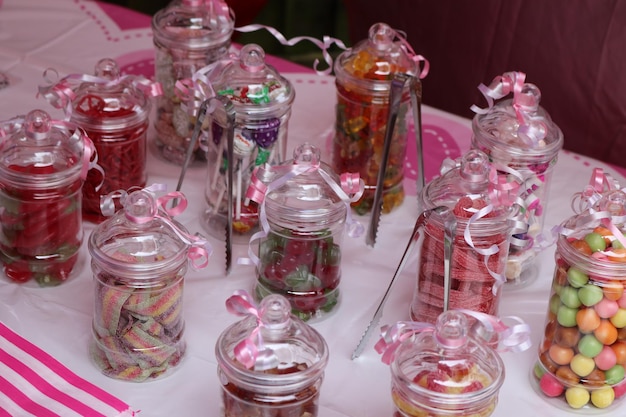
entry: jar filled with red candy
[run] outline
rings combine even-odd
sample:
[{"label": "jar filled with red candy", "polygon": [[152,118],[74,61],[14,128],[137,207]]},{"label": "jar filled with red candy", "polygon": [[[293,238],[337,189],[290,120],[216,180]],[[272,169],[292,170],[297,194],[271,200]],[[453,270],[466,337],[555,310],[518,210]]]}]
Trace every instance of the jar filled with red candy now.
[{"label": "jar filled with red candy", "polygon": [[16,282],[36,281],[40,286],[55,286],[67,280],[76,265],[83,238],[81,207],[81,191],[93,149],[91,142],[85,135],[83,130],[71,123],[52,120],[49,114],[41,110],[32,110],[25,117],[9,121],[8,129],[2,129],[6,136],[0,146],[0,253],[3,263],[4,275]]},{"label": "jar filled with red candy", "polygon": [[[418,71],[418,66],[406,49],[403,43],[397,40],[398,33],[385,23],[377,23],[370,28],[368,39],[359,42],[352,48],[339,55],[334,65],[337,94],[336,119],[336,129],[332,147],[332,167],[337,172],[357,172],[366,184],[366,190],[362,198],[352,205],[358,214],[368,213],[372,208],[376,185],[382,157],[384,140],[386,134],[390,103],[389,98],[392,80],[397,72],[415,76]],[[410,108],[410,92],[407,84],[403,90],[392,139],[384,181],[382,212],[387,213],[402,203],[404,199],[403,181],[407,139],[411,117]]]},{"label": "jar filled with red candy", "polygon": [[[542,248],[542,235],[553,169],[557,162],[558,154],[564,143],[563,134],[545,110],[539,105],[541,97],[539,87],[525,82],[525,74],[518,72],[510,72],[495,78],[491,85],[481,90],[491,105],[486,109],[473,108],[477,113],[473,120],[472,147],[479,149],[489,155],[490,160],[499,170],[501,174],[507,174],[510,178],[523,179],[524,185],[520,197],[524,203],[524,220],[528,225],[527,232],[514,236],[511,242],[506,271],[507,287],[522,286],[531,282],[536,276],[537,272],[535,264],[536,255]],[[504,98],[512,92],[513,97],[494,103],[494,99]]]},{"label": "jar filled with red candy", "polygon": [[415,291],[410,308],[411,320],[433,323],[442,312],[448,309],[467,309],[497,316],[504,280],[503,276],[513,227],[512,218],[515,208],[512,204],[516,197],[514,192],[500,190],[497,183],[490,180],[491,167],[486,154],[476,150],[470,150],[457,161],[454,167],[425,186],[420,195],[422,210],[431,210],[440,207],[448,208],[447,215],[430,215],[424,226]]},{"label": "jar filled with red candy", "polygon": [[83,128],[95,145],[98,155],[98,163],[103,171],[90,170],[83,188],[83,210],[84,218],[91,221],[99,222],[105,219],[100,210],[100,198],[116,190],[125,190],[135,186],[143,189],[146,183],[146,161],[148,121],[151,105],[149,97],[129,78],[120,77],[119,67],[114,60],[106,58],[99,61],[95,68],[95,75],[100,81],[109,80],[109,82],[84,82],[77,89],[72,103],[73,107],[71,120]]},{"label": "jar filled with red candy", "polygon": [[[152,28],[155,51],[155,80],[163,86],[163,95],[158,98],[155,127],[157,135],[156,144],[162,156],[169,161],[183,166],[195,122],[195,108],[188,109],[182,99],[176,94],[175,85],[177,81],[190,78],[200,69],[227,56],[234,25],[234,13],[223,0],[176,0],[153,16]],[[204,161],[204,152],[198,148],[195,157]]]},{"label": "jar filled with red candy", "polygon": [[538,359],[533,370],[533,385],[540,394],[557,407],[592,414],[599,412],[617,411],[626,392],[625,370],[626,364],[626,249],[626,194],[616,189],[605,193],[600,200],[589,209],[568,219],[561,224],[559,237],[556,244],[555,267],[542,339],[538,351]]},{"label": "jar filled with red candy", "polygon": [[[249,44],[240,49],[239,57],[222,68],[217,67],[209,76],[216,95],[228,98],[234,107],[235,119],[233,126],[228,126],[210,114],[206,126],[210,126],[206,157],[208,162],[205,196],[208,207],[203,216],[203,225],[211,235],[223,239],[228,215],[228,181],[227,170],[230,163],[233,171],[232,211],[233,239],[236,242],[247,242],[251,234],[258,230],[258,205],[253,201],[247,200],[245,195],[250,183],[252,172],[258,167],[266,164],[271,166],[284,162],[286,154],[288,124],[295,95],[294,89],[289,81],[281,75],[271,66],[265,63],[265,53],[259,45]],[[227,140],[228,135],[223,134],[229,129],[233,136],[233,161],[228,161],[227,154],[228,145]]]},{"label": "jar filled with red candy", "polygon": [[245,291],[238,291],[225,302],[230,313],[246,317],[223,330],[216,343],[215,350],[222,398],[221,415],[225,417],[266,416],[318,417],[320,390],[329,355],[327,344],[321,334],[290,313],[291,307],[285,298],[275,293],[263,299],[258,307],[253,302],[251,297]]},{"label": "jar filled with red candy", "polygon": [[[122,209],[100,224],[91,233],[88,244],[94,281],[94,309],[90,355],[93,363],[103,374],[116,379],[137,382],[155,379],[168,375],[180,365],[186,350],[183,298],[184,281],[192,251],[197,263],[191,266],[203,267],[208,260],[208,253],[204,248],[205,241],[190,235],[182,225],[174,220],[164,208],[165,199],[156,197],[153,189],[142,189],[131,193],[119,192],[106,196],[104,200],[113,211],[115,206],[110,200],[119,196]],[[178,208],[186,205],[179,200]]]}]

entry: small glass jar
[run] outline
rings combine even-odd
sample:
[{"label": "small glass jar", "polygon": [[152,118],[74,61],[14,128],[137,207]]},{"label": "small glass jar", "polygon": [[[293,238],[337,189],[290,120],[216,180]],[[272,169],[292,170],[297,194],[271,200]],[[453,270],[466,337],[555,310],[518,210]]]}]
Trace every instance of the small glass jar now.
[{"label": "small glass jar", "polygon": [[[564,141],[562,132],[549,115],[539,104],[541,96],[538,87],[529,83],[524,83],[519,92],[515,92],[514,98],[500,101],[483,114],[476,114],[472,123],[472,147],[479,149],[487,154],[494,165],[505,167],[516,172],[509,177],[520,176],[525,182],[525,188],[520,196],[525,202],[525,221],[528,225],[528,232],[515,237],[511,242],[506,271],[507,287],[526,285],[536,278],[535,259],[539,248],[532,241],[542,233],[553,169],[557,162],[558,152],[562,149]],[[517,73],[516,78],[520,78],[522,74]]]},{"label": "small glass jar", "polygon": [[492,414],[497,404],[499,391],[503,383],[505,375],[504,365],[498,354],[484,342],[470,336],[470,327],[465,315],[456,311],[449,311],[438,317],[434,331],[418,333],[404,340],[395,352],[391,363],[392,385],[391,391],[395,410],[394,417],[487,417]]},{"label": "small glass jar", "polygon": [[187,348],[184,337],[183,296],[184,278],[187,271],[189,246],[181,237],[181,233],[188,234],[183,226],[159,211],[154,194],[140,189],[130,194],[123,203],[123,209],[97,226],[91,234],[88,243],[95,286],[95,297],[92,333],[91,357],[96,366],[107,376],[118,379],[139,382],[167,375],[180,364]]},{"label": "small glass jar", "polygon": [[[443,303],[448,300],[448,309],[467,309],[497,316],[502,292],[503,277],[512,230],[512,224],[509,220],[515,209],[509,204],[516,196],[509,196],[503,201],[497,201],[490,189],[489,175],[491,167],[486,154],[477,150],[470,150],[462,157],[456,166],[426,185],[420,196],[421,210],[431,210],[437,207],[447,207],[455,223],[448,221],[445,216],[432,215],[428,217],[424,227],[415,291],[410,308],[411,319],[415,321],[433,323],[446,308]],[[450,236],[452,248],[449,263],[449,289],[445,284],[445,245],[446,233]],[[491,207],[490,211],[474,217],[481,210],[486,211]]]},{"label": "small glass jar", "polygon": [[2,142],[0,149],[0,223],[1,230],[0,251],[5,275],[16,283],[34,280],[41,286],[57,285],[67,280],[76,265],[83,239],[83,231],[81,211],[81,192],[84,180],[83,171],[86,162],[84,158],[87,139],[81,129],[70,123],[53,121],[46,111],[34,110],[26,115],[21,124],[16,126]]},{"label": "small glass jar", "polygon": [[[327,344],[321,335],[314,329],[290,314],[291,306],[285,298],[277,294],[272,294],[262,300],[257,315],[250,314],[245,318],[224,330],[217,340],[215,350],[218,367],[218,375],[222,390],[222,417],[236,417],[258,415],[270,416],[279,415],[298,417],[317,417],[318,411],[320,390],[329,355]],[[249,357],[256,360],[248,363],[245,357],[240,357],[242,350],[257,351]]]},{"label": "small glass jar", "polygon": [[554,406],[571,411],[576,410],[592,415],[613,410],[622,405],[626,387],[625,373],[626,361],[626,267],[626,239],[616,237],[616,233],[625,234],[626,196],[622,191],[609,191],[590,211],[575,215],[561,224],[562,235],[557,240],[555,256],[555,267],[542,339],[538,351],[538,359],[533,370],[533,387]]},{"label": "small glass jar", "polygon": [[[200,69],[225,57],[228,52],[234,27],[234,13],[222,0],[207,2],[195,0],[176,0],[153,16],[152,29],[156,55],[155,60],[155,80],[162,85],[163,95],[158,98],[155,127],[157,135],[156,144],[162,156],[167,160],[176,164],[183,165],[195,122],[195,109],[186,109],[184,103],[174,90],[176,82],[185,79],[189,79]],[[200,160],[204,160],[204,152],[198,149],[194,156]]]},{"label": "small glass jar", "polygon": [[120,80],[119,67],[114,60],[106,58],[97,62],[94,76],[112,81],[106,84],[91,82],[85,82],[77,88],[72,104],[73,108],[71,120],[84,129],[93,142],[98,154],[98,164],[103,171],[90,170],[83,188],[83,217],[87,220],[99,223],[105,219],[100,210],[100,198],[116,190],[124,190],[134,187],[143,188],[146,184],[146,163],[147,135],[151,102],[143,91],[135,86],[130,79]]},{"label": "small glass jar", "polygon": [[[336,78],[337,99],[335,136],[332,145],[332,167],[337,172],[358,172],[365,183],[366,189],[361,199],[352,205],[358,214],[368,213],[372,207],[383,150],[390,104],[389,99],[392,79],[397,72],[415,76],[418,72],[417,64],[407,52],[401,43],[395,40],[397,33],[385,23],[377,23],[370,28],[368,39],[360,42],[350,49],[339,55],[335,62],[334,71]],[[407,141],[411,117],[410,108],[410,94],[408,84],[403,90],[390,149],[382,196],[383,200],[383,213],[387,213],[402,203],[404,198],[403,180]]]},{"label": "small glass jar", "polygon": [[235,114],[234,126],[226,126],[210,113],[207,126],[211,126],[207,149],[208,166],[205,193],[205,197],[208,207],[203,216],[203,226],[212,236],[223,239],[228,214],[227,139],[226,131],[231,128],[233,135],[234,161],[232,161],[233,169],[233,242],[246,243],[252,234],[258,230],[258,206],[255,202],[246,200],[245,193],[249,186],[252,173],[257,167],[267,164],[271,166],[284,162],[286,155],[288,123],[295,94],[294,86],[271,66],[265,63],[265,53],[259,45],[247,44],[240,50],[239,59],[233,61],[220,70],[210,75],[213,87],[217,95],[227,97],[234,106]]},{"label": "small glass jar", "polygon": [[[301,172],[277,188],[269,190],[265,197],[264,203],[269,230],[266,235],[259,239],[256,293],[257,298],[261,299],[272,293],[281,294],[289,300],[296,315],[305,320],[322,317],[333,310],[339,302],[339,287],[341,276],[341,248],[348,208],[346,204],[329,185],[326,178],[339,184],[340,180],[330,167],[321,161],[319,148],[305,143],[295,150],[293,159],[276,168],[293,168]],[[324,177],[319,171],[324,171]]]}]

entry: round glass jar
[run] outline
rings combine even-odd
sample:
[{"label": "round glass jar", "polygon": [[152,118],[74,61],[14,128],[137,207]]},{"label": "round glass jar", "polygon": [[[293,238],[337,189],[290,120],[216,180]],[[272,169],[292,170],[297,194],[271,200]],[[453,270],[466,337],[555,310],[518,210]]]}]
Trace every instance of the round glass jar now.
[{"label": "round glass jar", "polygon": [[[352,48],[339,55],[334,64],[337,94],[336,119],[336,129],[332,147],[332,167],[337,172],[358,172],[365,183],[366,189],[361,199],[352,205],[358,214],[368,213],[372,207],[382,155],[390,104],[389,99],[392,80],[395,74],[402,73],[415,76],[418,71],[417,64],[396,39],[397,33],[385,23],[377,23],[370,28],[368,39],[358,43]],[[403,180],[407,141],[411,117],[410,110],[410,94],[408,84],[403,91],[390,149],[382,196],[383,200],[383,213],[387,213],[402,203],[404,198]]]},{"label": "round glass jar", "polygon": [[[215,350],[218,367],[218,375],[222,390],[222,417],[238,417],[250,415],[281,415],[297,417],[317,417],[318,411],[320,390],[329,355],[327,344],[319,333],[290,313],[291,308],[289,303],[284,297],[273,293],[262,300],[257,315],[250,314],[245,318],[224,330],[217,340]],[[258,353],[251,364],[238,356],[246,343],[253,345]]]},{"label": "round glass jar", "polygon": [[33,110],[26,115],[21,125],[9,134],[0,145],[0,225],[1,229],[0,252],[5,275],[16,283],[34,280],[41,286],[57,285],[67,280],[76,265],[83,239],[83,231],[81,211],[81,191],[84,180],[83,176],[85,145],[88,140],[81,129],[70,123],[53,121],[45,111]]},{"label": "round glass jar", "polygon": [[96,366],[107,376],[118,379],[136,382],[162,377],[178,366],[185,353],[186,347],[184,336],[183,299],[184,276],[187,270],[189,245],[181,239],[181,232],[186,233],[185,228],[163,213],[158,213],[154,196],[144,189],[130,193],[123,204],[123,209],[97,226],[91,234],[88,243],[95,286],[95,297],[92,333],[91,357]]},{"label": "round glass jar", "polygon": [[105,219],[100,210],[100,198],[116,190],[124,190],[134,187],[143,188],[146,184],[146,164],[147,134],[151,104],[148,97],[129,80],[120,80],[119,67],[114,60],[106,58],[96,63],[95,76],[104,79],[109,79],[110,83],[85,82],[79,86],[75,93],[71,120],[84,129],[94,144],[98,154],[98,164],[104,171],[90,170],[83,188],[83,217],[87,220],[99,223]]},{"label": "round glass jar", "polygon": [[[160,83],[163,89],[163,95],[158,97],[155,126],[157,135],[156,144],[161,155],[167,160],[176,164],[183,165],[195,122],[195,112],[198,108],[186,109],[183,102],[174,90],[176,82],[185,79],[190,79],[200,69],[225,57],[228,52],[234,27],[234,14],[227,4],[221,0],[207,2],[196,0],[177,0],[155,14],[152,20],[152,28],[155,51],[155,80]],[[204,152],[198,149],[194,156],[200,160],[204,160]]]},{"label": "round glass jar", "polygon": [[341,248],[348,208],[346,203],[336,194],[320,171],[324,171],[329,180],[339,184],[339,179],[325,163],[321,162],[319,149],[309,144],[304,144],[295,150],[293,160],[285,163],[284,167],[292,167],[303,172],[292,177],[279,187],[268,191],[264,203],[269,230],[267,234],[259,239],[256,293],[257,298],[261,299],[272,293],[282,294],[291,302],[293,313],[305,320],[322,317],[333,310],[339,302],[339,287],[341,276]]},{"label": "round glass jar", "polygon": [[[625,371],[626,363],[626,260],[625,238],[616,238],[615,232],[625,234],[624,216],[626,212],[626,194],[620,191],[612,191],[605,195],[593,212],[576,215],[561,223],[561,230],[566,231],[557,240],[555,256],[555,267],[542,339],[538,351],[538,359],[533,370],[532,386],[553,405],[570,411],[579,410],[584,413],[592,414],[614,410],[621,405],[626,389]],[[607,223],[608,218],[614,229]]]},{"label": "round glass jar", "polygon": [[392,385],[391,392],[395,410],[394,417],[487,417],[492,414],[497,404],[499,391],[503,383],[505,375],[504,365],[498,354],[485,343],[469,336],[470,327],[464,314],[454,311],[449,311],[438,317],[434,331],[415,334],[403,341],[395,353],[391,363]]},{"label": "round glass jar", "polygon": [[213,87],[217,95],[228,98],[235,108],[235,121],[232,127],[220,122],[218,117],[209,114],[207,126],[211,126],[206,153],[208,164],[205,192],[205,197],[208,207],[203,216],[203,227],[213,236],[223,240],[228,214],[228,199],[226,193],[228,189],[227,165],[227,135],[223,134],[229,129],[232,130],[234,155],[233,168],[233,242],[247,243],[251,235],[258,230],[258,206],[255,202],[246,200],[245,193],[249,186],[252,173],[257,167],[267,164],[271,166],[284,162],[286,156],[288,124],[295,95],[295,90],[289,81],[278,73],[273,67],[265,63],[265,53],[259,45],[249,44],[242,48],[238,58],[210,76]]},{"label": "round glass jar", "polygon": [[490,161],[496,166],[502,166],[514,172],[525,181],[525,189],[520,196],[526,203],[525,221],[528,225],[527,233],[514,237],[510,246],[506,274],[508,287],[525,285],[531,282],[536,276],[535,260],[538,248],[533,244],[533,240],[542,233],[553,169],[557,162],[558,152],[562,149],[564,140],[561,130],[551,119],[549,115],[539,104],[541,96],[538,88],[534,84],[524,83],[513,99],[503,100],[491,107],[483,114],[476,114],[472,123],[472,147],[479,149],[489,155]]},{"label": "round glass jar", "polygon": [[508,202],[492,200],[494,193],[490,189],[489,173],[491,168],[486,154],[477,150],[470,150],[460,160],[459,164],[425,186],[420,196],[422,210],[429,210],[439,207],[447,207],[454,222],[444,216],[430,215],[424,226],[415,292],[410,308],[411,320],[433,323],[443,311],[446,298],[445,271],[445,236],[450,235],[452,249],[449,261],[450,270],[448,296],[448,309],[467,309],[497,316],[502,289],[503,277],[512,230],[512,224],[508,219],[515,211]]}]

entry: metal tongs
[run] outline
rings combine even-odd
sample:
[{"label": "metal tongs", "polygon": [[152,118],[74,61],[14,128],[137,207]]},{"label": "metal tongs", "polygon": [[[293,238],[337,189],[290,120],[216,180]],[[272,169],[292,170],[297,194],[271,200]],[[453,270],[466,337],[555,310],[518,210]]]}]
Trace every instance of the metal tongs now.
[{"label": "metal tongs", "polygon": [[420,78],[402,73],[396,73],[391,83],[389,98],[389,108],[384,141],[382,157],[378,174],[377,181],[373,203],[370,223],[366,239],[366,243],[372,247],[375,245],[383,203],[382,198],[384,182],[386,174],[391,143],[400,106],[405,85],[409,82],[409,85],[414,122],[414,128],[416,139],[416,145],[418,160],[419,177],[417,181],[417,192],[420,193],[425,184],[423,156],[422,130],[421,109],[422,88]]},{"label": "metal tongs", "polygon": [[[201,132],[203,123],[207,113],[216,109],[222,108],[224,112],[224,116],[226,127],[222,131],[226,133],[227,147],[227,193],[228,197],[227,220],[225,230],[225,263],[226,273],[229,274],[232,266],[232,244],[233,222],[233,176],[234,154],[234,127],[236,114],[234,106],[228,98],[223,96],[215,96],[204,100],[199,107],[192,135],[185,157],[177,185],[176,192],[181,190],[183,181]],[[223,136],[220,140],[224,140]]]},{"label": "metal tongs", "polygon": [[397,277],[403,270],[408,258],[419,238],[419,229],[423,227],[433,214],[440,217],[444,226],[444,311],[448,311],[449,305],[450,281],[451,263],[454,237],[456,232],[456,218],[452,211],[446,206],[440,206],[432,209],[423,211],[417,219],[414,226],[410,239],[406,247],[399,264],[378,306],[351,357],[353,359],[357,358],[362,353],[371,334],[378,325],[382,317],[383,309],[392,287]]}]

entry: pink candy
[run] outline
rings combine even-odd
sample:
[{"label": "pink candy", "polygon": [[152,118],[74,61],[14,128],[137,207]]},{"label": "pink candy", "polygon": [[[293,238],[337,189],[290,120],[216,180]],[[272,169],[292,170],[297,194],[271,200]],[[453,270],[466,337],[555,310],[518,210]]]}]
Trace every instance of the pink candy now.
[{"label": "pink candy", "polygon": [[604,346],[601,352],[594,359],[596,365],[598,369],[605,371],[613,367],[617,362],[617,357],[613,349],[609,346]]},{"label": "pink candy", "polygon": [[606,298],[604,298],[594,306],[594,308],[600,317],[607,319],[612,317],[616,314],[619,309],[618,302],[610,300]]},{"label": "pink candy", "polygon": [[539,384],[542,391],[546,396],[551,397],[558,397],[563,393],[564,389],[563,385],[557,380],[555,376],[548,372],[545,372],[541,378]]}]

